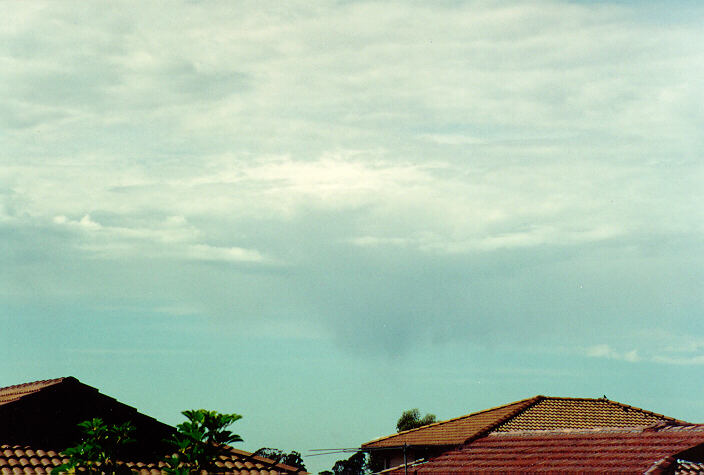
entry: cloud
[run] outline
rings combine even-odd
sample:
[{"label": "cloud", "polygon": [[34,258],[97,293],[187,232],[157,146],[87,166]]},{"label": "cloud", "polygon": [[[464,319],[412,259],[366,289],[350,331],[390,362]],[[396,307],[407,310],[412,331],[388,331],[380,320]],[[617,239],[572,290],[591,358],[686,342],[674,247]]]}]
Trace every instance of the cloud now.
[{"label": "cloud", "polygon": [[189,247],[188,257],[196,260],[215,261],[248,262],[260,262],[265,261],[265,257],[255,250],[250,250],[237,247],[224,248],[198,244]]},{"label": "cloud", "polygon": [[658,356],[654,357],[653,361],[660,363],[679,365],[700,365],[704,364],[704,355],[698,355],[696,356],[682,357],[662,356]]},{"label": "cloud", "polygon": [[[0,79],[9,92],[0,99],[0,122],[11,129],[0,153],[0,230],[5,238],[5,298],[81,298],[154,308],[191,308],[216,320],[278,322],[279,328],[304,327],[307,334],[326,335],[348,348],[406,351],[413,345],[454,339],[520,345],[524,339],[570,341],[596,358],[651,359],[642,347],[611,342],[607,335],[638,325],[663,329],[662,314],[680,331],[703,306],[694,282],[701,276],[704,166],[701,161],[704,97],[694,78],[701,76],[704,36],[696,21],[679,17],[660,24],[644,6],[542,2],[446,2],[441,4],[357,2],[322,4],[187,3],[100,7],[61,3],[15,5],[0,30]],[[99,289],[96,274],[107,280]]]},{"label": "cloud", "polygon": [[256,250],[234,247],[213,246],[196,242],[200,233],[191,227],[182,216],[171,216],[161,222],[151,223],[151,228],[134,228],[115,226],[105,226],[93,220],[90,215],[85,215],[79,220],[72,221],[65,216],[60,215],[53,218],[53,223],[75,230],[84,234],[76,238],[81,242],[80,247],[95,256],[113,259],[130,255],[138,257],[147,255],[151,258],[182,259],[190,259],[202,261],[238,262],[265,262],[269,260]]},{"label": "cloud", "polygon": [[[289,150],[300,151],[301,140],[321,151],[311,139],[318,138],[322,144],[339,142],[346,147],[363,139],[378,145],[397,145],[394,136],[414,143],[427,137],[471,137],[474,145],[489,143],[498,154],[496,143],[513,140],[512,152],[521,154],[522,142],[539,136],[563,144],[566,134],[606,138],[619,128],[642,141],[652,140],[651,131],[677,130],[696,127],[680,115],[689,95],[698,93],[681,69],[698,61],[697,33],[686,24],[664,30],[636,20],[627,9],[608,6],[598,8],[547,2],[528,5],[468,3],[456,6],[384,5],[367,1],[332,6],[299,5],[247,15],[246,5],[203,9],[194,4],[177,7],[182,13],[164,18],[159,7],[140,7],[140,15],[130,15],[131,9],[112,8],[115,17],[105,18],[88,8],[83,13],[95,17],[78,29],[72,20],[77,10],[68,4],[49,6],[25,15],[22,28],[4,33],[12,46],[5,70],[20,106],[49,108],[58,117],[109,124],[135,122],[152,129],[186,134],[193,145],[229,149],[228,136],[237,136],[239,145],[251,150],[277,150],[266,146],[268,136]],[[52,41],[34,38],[27,31],[40,25],[52,32]],[[151,136],[159,142],[179,140],[171,134]]]},{"label": "cloud", "polygon": [[[604,358],[629,362],[652,363],[683,366],[698,365],[704,363],[704,358],[702,354],[704,349],[704,341],[697,332],[683,333],[676,329],[680,325],[675,325],[670,328],[654,325],[650,323],[619,336],[612,336],[609,343],[601,343],[590,346],[582,350],[583,354],[591,358]],[[638,343],[639,349],[623,349]]]},{"label": "cloud", "polygon": [[600,344],[587,348],[586,353],[587,357],[600,358],[605,358],[621,360],[632,363],[640,361],[640,358],[637,350],[632,350],[625,352],[620,352],[616,351],[606,344]]}]

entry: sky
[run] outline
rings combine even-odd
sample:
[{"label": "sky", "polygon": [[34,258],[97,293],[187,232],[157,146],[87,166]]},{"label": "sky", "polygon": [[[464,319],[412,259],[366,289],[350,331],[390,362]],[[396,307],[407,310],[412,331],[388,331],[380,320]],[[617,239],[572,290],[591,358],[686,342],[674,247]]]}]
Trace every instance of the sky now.
[{"label": "sky", "polygon": [[311,449],[351,447],[393,432],[402,410],[416,407],[445,419],[536,395],[609,398],[693,422],[704,421],[704,194],[704,5],[693,1],[396,1],[265,2],[212,0],[171,2],[5,2],[0,29],[0,386],[70,375],[167,423],[179,423],[181,410],[200,407],[244,414],[233,430],[243,436],[242,450],[265,446],[302,452],[309,471],[322,471],[344,456],[310,457]]}]

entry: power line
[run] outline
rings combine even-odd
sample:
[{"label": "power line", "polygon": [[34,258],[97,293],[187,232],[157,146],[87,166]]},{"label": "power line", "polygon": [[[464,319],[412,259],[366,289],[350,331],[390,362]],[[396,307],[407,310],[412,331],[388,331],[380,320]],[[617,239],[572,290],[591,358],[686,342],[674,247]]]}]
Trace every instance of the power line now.
[{"label": "power line", "polygon": [[318,452],[320,453],[307,454],[307,456],[314,456],[327,455],[347,453],[355,453],[363,450],[359,448],[337,448],[335,449],[310,449],[309,452]]}]

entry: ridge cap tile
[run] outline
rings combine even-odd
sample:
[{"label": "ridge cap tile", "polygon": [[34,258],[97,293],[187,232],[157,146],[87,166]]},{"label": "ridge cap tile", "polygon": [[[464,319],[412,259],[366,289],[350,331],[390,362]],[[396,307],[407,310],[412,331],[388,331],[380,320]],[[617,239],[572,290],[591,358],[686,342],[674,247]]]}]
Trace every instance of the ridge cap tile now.
[{"label": "ridge cap tile", "polygon": [[2,387],[0,387],[0,392],[5,391],[22,388],[30,386],[38,385],[41,387],[46,387],[55,384],[59,383],[65,380],[76,379],[70,376],[68,377],[64,377],[49,379],[40,380],[34,381],[18,384]]}]

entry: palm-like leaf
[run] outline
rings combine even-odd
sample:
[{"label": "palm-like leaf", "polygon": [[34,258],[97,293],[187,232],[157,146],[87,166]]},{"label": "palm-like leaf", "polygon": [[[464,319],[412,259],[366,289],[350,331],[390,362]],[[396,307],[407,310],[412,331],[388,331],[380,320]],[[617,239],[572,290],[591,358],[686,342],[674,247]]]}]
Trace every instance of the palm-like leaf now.
[{"label": "palm-like leaf", "polygon": [[243,417],[238,414],[223,414],[213,411],[202,409],[182,411],[182,413],[188,420],[177,425],[177,431],[171,442],[174,447],[179,464],[173,466],[174,460],[167,461],[168,466],[176,468],[184,466],[196,471],[210,467],[224,451],[224,446],[236,442],[242,441],[241,437],[226,428]]}]

